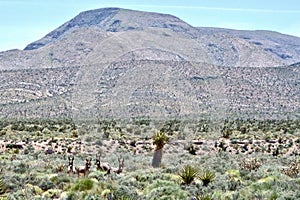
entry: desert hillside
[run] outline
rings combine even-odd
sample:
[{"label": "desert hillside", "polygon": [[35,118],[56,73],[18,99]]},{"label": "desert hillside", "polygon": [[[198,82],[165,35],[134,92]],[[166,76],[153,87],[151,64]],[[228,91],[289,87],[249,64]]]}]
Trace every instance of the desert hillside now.
[{"label": "desert hillside", "polygon": [[300,61],[300,38],[267,31],[243,31],[213,28],[193,27],[175,16],[115,8],[104,8],[83,12],[40,39],[30,44],[23,50],[13,50],[0,52],[0,114],[2,118],[27,117],[33,118],[37,117],[110,118],[138,117],[161,118],[187,117],[198,118],[214,117],[223,118],[229,117],[274,118],[299,117],[299,64],[293,64]]}]

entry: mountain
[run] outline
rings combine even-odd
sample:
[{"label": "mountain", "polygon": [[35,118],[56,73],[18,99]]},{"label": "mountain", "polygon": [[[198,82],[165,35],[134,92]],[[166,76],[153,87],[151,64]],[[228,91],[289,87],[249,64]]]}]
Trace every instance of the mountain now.
[{"label": "mountain", "polygon": [[52,117],[97,118],[109,117],[116,118],[141,117],[158,118],[180,117],[207,118],[245,117],[256,118],[274,118],[299,117],[299,65],[300,49],[300,38],[267,31],[243,31],[213,28],[193,27],[176,17],[171,15],[114,8],[104,8],[83,12],[37,41],[30,44],[23,50],[15,50],[0,52],[0,116],[5,118],[24,117]]},{"label": "mountain", "polygon": [[283,62],[287,64],[292,64],[296,62],[299,62],[300,58],[300,38],[298,37],[287,35],[272,31],[256,30],[258,31],[244,31],[228,29],[216,28],[210,28],[206,27],[206,28],[199,27],[198,29],[203,33],[208,34],[226,34],[234,36],[247,41],[264,49],[265,51],[270,52],[283,59]]}]

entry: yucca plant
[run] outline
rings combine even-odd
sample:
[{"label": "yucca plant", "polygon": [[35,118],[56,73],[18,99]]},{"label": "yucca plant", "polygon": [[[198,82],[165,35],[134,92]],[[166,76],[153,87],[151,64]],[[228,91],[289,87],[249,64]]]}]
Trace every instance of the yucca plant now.
[{"label": "yucca plant", "polygon": [[214,182],[215,174],[215,173],[209,170],[205,170],[200,173],[199,174],[198,178],[202,181],[203,185],[204,186],[208,186],[208,184],[212,182],[213,180]]},{"label": "yucca plant", "polygon": [[135,200],[135,198],[130,196],[124,195],[121,196],[116,199],[121,200]]},{"label": "yucca plant", "polygon": [[154,167],[159,167],[161,163],[162,157],[162,152],[164,145],[168,143],[169,139],[169,137],[164,132],[160,131],[154,134],[152,138],[153,140],[153,144],[156,145],[155,151],[153,156],[152,165]]},{"label": "yucca plant", "polygon": [[0,181],[0,195],[4,194],[6,191],[6,185],[3,178],[1,176]]},{"label": "yucca plant", "polygon": [[185,185],[189,185],[198,177],[199,173],[199,169],[190,165],[185,165],[187,166],[184,166],[181,170],[178,175],[179,175]]},{"label": "yucca plant", "polygon": [[195,196],[195,200],[213,200],[213,199],[212,195],[208,194],[198,194],[200,195]]}]

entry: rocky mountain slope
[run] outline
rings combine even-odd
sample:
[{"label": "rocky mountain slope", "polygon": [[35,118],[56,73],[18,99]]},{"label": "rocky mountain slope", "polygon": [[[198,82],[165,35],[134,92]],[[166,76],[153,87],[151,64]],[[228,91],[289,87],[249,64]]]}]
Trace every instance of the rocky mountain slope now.
[{"label": "rocky mountain slope", "polygon": [[209,27],[203,28],[199,27],[198,29],[204,34],[226,34],[234,36],[247,41],[251,43],[264,49],[265,51],[270,52],[282,59],[284,63],[288,64],[292,64],[300,61],[300,38],[295,36],[285,35],[277,32],[260,30],[254,31],[244,31],[227,29],[217,28],[207,28]]},{"label": "rocky mountain slope", "polygon": [[81,13],[73,19],[48,34],[43,38],[30,44],[23,50],[13,50],[0,53],[0,117],[58,117],[91,118],[114,117],[112,118],[139,117],[161,118],[170,117],[198,117],[223,118],[231,116],[238,117],[280,118],[285,117],[299,117],[299,76],[299,64],[290,65],[300,60],[300,39],[278,33],[261,31],[241,31],[222,29],[193,27],[176,17],[169,15],[113,8],[104,8]]}]

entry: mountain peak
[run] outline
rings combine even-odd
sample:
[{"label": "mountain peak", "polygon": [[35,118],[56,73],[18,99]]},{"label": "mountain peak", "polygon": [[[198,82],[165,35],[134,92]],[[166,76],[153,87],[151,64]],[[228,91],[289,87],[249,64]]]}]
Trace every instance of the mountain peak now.
[{"label": "mountain peak", "polygon": [[82,12],[75,17],[61,26],[51,32],[41,39],[28,45],[24,50],[30,50],[37,49],[49,43],[53,42],[73,28],[84,28],[94,26],[98,27],[106,31],[111,32],[115,32],[135,30],[142,30],[149,27],[164,28],[168,28],[176,32],[182,32],[186,34],[192,35],[196,34],[191,31],[191,26],[180,19],[174,16],[168,14],[164,14],[131,10],[118,8],[102,8],[98,9],[92,10]]}]

